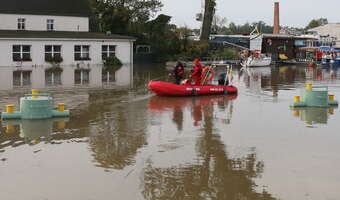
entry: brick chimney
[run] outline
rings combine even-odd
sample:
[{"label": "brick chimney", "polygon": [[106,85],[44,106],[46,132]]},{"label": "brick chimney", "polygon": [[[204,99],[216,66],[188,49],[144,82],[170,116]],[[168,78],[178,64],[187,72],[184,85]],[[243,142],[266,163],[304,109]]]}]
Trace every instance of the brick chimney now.
[{"label": "brick chimney", "polygon": [[273,34],[279,34],[280,32],[280,19],[279,14],[280,16],[279,11],[279,2],[275,2],[274,5],[274,21],[273,30]]}]

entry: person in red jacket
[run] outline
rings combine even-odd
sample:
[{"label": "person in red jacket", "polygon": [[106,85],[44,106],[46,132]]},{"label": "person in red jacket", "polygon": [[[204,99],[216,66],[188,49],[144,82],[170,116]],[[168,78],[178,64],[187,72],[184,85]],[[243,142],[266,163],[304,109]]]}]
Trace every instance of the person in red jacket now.
[{"label": "person in red jacket", "polygon": [[194,80],[195,84],[193,85],[201,85],[201,78],[202,70],[202,66],[199,60],[200,59],[195,58],[194,61],[194,68],[191,74],[191,76]]}]

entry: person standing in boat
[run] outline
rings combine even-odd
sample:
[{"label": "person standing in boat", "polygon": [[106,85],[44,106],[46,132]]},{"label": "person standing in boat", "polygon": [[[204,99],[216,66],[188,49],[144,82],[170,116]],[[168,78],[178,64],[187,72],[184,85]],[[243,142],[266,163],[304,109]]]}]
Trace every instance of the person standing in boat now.
[{"label": "person standing in boat", "polygon": [[168,75],[170,76],[174,76],[175,80],[175,84],[179,84],[178,85],[180,84],[182,79],[183,79],[184,73],[184,66],[179,60],[173,70],[173,72]]},{"label": "person standing in boat", "polygon": [[202,65],[197,57],[196,59],[195,57],[194,62],[194,68],[191,74],[190,75],[194,80],[195,84],[194,82],[194,85],[201,85],[201,81],[202,69]]}]

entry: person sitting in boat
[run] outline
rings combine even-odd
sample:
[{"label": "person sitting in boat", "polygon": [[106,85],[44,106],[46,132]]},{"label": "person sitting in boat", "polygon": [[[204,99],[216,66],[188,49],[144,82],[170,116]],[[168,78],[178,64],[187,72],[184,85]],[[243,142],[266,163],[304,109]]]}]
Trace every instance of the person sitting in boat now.
[{"label": "person sitting in boat", "polygon": [[218,80],[218,85],[223,85],[227,86],[229,83],[227,76],[227,73],[221,73],[220,75],[219,73]]},{"label": "person sitting in boat", "polygon": [[190,75],[194,80],[195,84],[194,82],[194,85],[201,85],[201,79],[202,69],[202,65],[197,57],[196,59],[195,57],[194,62],[194,68]]},{"label": "person sitting in boat", "polygon": [[175,84],[179,84],[178,85],[180,84],[182,79],[183,79],[184,73],[184,65],[179,61],[178,61],[173,70],[172,73],[169,74],[169,76],[173,76],[175,79]]}]

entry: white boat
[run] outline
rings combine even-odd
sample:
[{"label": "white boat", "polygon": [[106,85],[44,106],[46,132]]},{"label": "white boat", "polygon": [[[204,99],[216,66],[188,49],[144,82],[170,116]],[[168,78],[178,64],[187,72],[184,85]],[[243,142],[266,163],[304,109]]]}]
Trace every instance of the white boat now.
[{"label": "white boat", "polygon": [[258,57],[253,57],[247,58],[250,60],[248,66],[251,67],[269,66],[270,65],[272,60],[271,57],[269,57],[264,55],[260,55],[260,57],[256,58]]},{"label": "white boat", "polygon": [[257,27],[255,27],[255,28],[250,34],[250,48],[249,50],[253,53],[247,58],[246,58],[242,65],[242,66],[253,67],[268,66],[270,65],[272,60],[271,57],[267,56],[266,55],[261,53],[262,50],[263,36],[259,31]]},{"label": "white boat", "polygon": [[246,60],[241,63],[242,66],[253,67],[269,66],[270,65],[272,60],[271,57],[266,56],[262,54],[259,54],[261,55],[255,57],[253,56],[248,57]]}]

